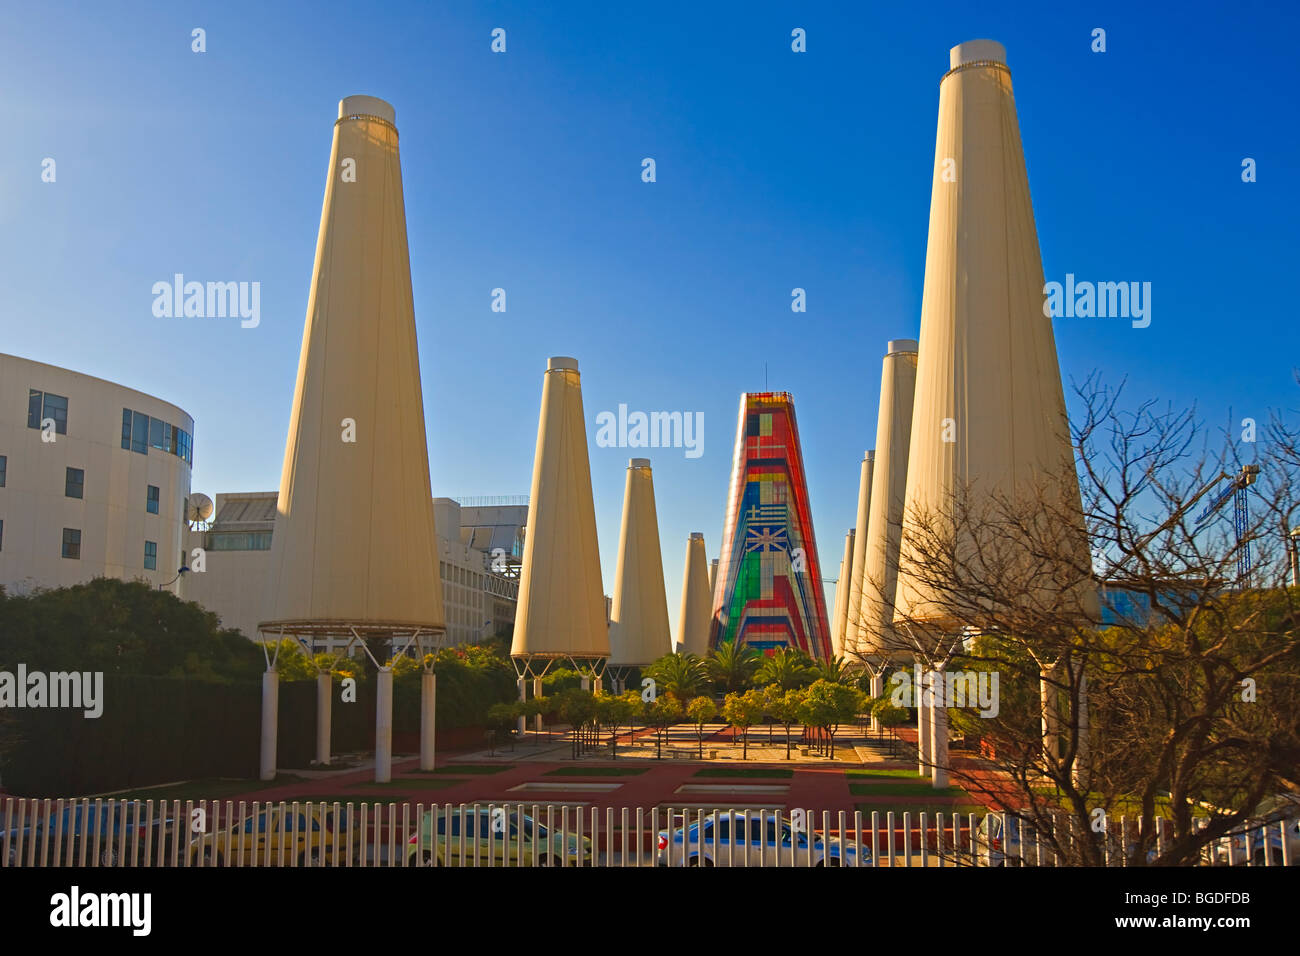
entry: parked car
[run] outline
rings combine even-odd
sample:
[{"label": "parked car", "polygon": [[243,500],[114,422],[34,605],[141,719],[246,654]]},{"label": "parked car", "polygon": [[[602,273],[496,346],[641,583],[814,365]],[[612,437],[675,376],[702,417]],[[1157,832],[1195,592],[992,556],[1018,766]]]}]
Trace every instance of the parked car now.
[{"label": "parked car", "polygon": [[123,865],[135,853],[137,865],[143,863],[147,848],[156,854],[160,841],[165,841],[165,850],[170,848],[172,819],[160,813],[149,821],[143,807],[129,801],[102,802],[97,815],[93,804],[87,806],[77,803],[66,806],[61,813],[57,811],[31,819],[20,830],[16,827],[0,835],[0,851],[6,854],[10,866],[25,864],[29,858],[39,865],[58,865],[68,859],[69,843],[73,865],[80,864],[82,857],[82,844],[86,843],[86,863],[109,867]]},{"label": "parked car", "polygon": [[978,861],[977,866],[1001,867],[1006,865],[1008,855],[1014,860],[1021,860],[1021,821],[1015,816],[1008,814],[987,813],[981,821],[976,831],[975,844]]},{"label": "parked car", "polygon": [[657,842],[657,866],[716,866],[743,865],[747,852],[750,865],[758,865],[760,852],[764,866],[808,866],[811,852],[811,866],[870,866],[872,861],[871,849],[863,845],[860,856],[852,843],[840,837],[825,837],[815,831],[797,831],[777,813],[747,815],[734,811],[717,814],[716,832],[712,814],[699,821],[659,832]]},{"label": "parked car", "polygon": [[[547,828],[545,824],[516,809],[506,813],[505,808],[480,808],[476,811],[468,808],[463,815],[456,809],[449,816],[444,809],[425,811],[418,829],[407,838],[407,865],[416,865],[417,852],[423,865],[452,866],[473,866],[476,855],[481,865],[486,865],[490,854],[493,866],[533,865],[548,866],[576,865],[580,859],[584,865],[591,865],[593,848],[590,838]],[[462,818],[464,822],[464,859],[461,855]]]},{"label": "parked car", "polygon": [[331,809],[322,814],[318,806],[310,805],[299,809],[296,816],[291,808],[269,807],[215,830],[194,837],[190,842],[189,857],[191,865],[201,862],[206,866],[224,866],[228,853],[232,864],[251,865],[277,865],[280,859],[282,844],[285,861],[296,860],[299,866],[336,865],[347,858],[348,847],[353,846],[354,859],[361,836],[360,827],[354,825],[354,816],[350,807],[343,807],[337,815]]}]

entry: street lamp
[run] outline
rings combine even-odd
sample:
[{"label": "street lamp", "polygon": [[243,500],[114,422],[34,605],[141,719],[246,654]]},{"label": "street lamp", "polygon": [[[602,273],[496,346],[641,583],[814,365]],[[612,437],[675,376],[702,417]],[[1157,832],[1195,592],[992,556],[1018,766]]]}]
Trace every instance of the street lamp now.
[{"label": "street lamp", "polygon": [[158,586],[157,590],[164,590],[168,588],[178,580],[184,574],[189,572],[190,568],[186,565],[182,564],[174,578],[170,581]]}]

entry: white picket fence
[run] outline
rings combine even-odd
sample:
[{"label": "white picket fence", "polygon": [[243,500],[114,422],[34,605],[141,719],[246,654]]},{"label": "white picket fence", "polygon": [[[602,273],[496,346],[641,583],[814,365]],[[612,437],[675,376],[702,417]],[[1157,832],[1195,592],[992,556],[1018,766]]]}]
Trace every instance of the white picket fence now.
[{"label": "white picket fence", "polygon": [[[116,801],[101,799],[30,799],[9,797],[0,802],[0,867],[333,866],[734,866],[1059,866],[1049,842],[1011,814],[850,813],[779,808],[599,808],[552,803],[401,804],[376,802]],[[1293,863],[1299,825],[1292,819],[1221,838],[1202,853],[1202,863],[1284,866]],[[1118,834],[1135,835],[1136,829],[1122,816],[1104,843],[1107,865],[1127,865]],[[1165,850],[1165,821],[1159,820],[1150,859]]]}]

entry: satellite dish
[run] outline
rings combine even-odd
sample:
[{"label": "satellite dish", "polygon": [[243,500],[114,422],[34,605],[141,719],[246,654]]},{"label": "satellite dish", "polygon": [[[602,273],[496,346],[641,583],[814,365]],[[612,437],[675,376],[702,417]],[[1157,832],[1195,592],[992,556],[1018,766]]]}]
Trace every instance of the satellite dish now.
[{"label": "satellite dish", "polygon": [[192,522],[205,522],[212,515],[214,507],[212,499],[201,493],[194,493],[186,498],[186,520]]}]

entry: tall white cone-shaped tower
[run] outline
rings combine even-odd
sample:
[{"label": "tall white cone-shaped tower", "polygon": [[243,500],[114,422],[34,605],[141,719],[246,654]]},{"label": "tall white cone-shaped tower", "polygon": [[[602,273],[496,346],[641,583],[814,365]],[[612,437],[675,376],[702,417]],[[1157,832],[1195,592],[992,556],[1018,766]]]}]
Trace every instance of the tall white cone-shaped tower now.
[{"label": "tall white cone-shaped tower", "polygon": [[[977,555],[997,554],[1000,567],[1013,573],[1001,580],[1009,602],[1095,616],[1096,599],[1052,327],[1044,308],[1044,280],[1012,87],[1002,45],[979,39],[951,49],[950,69],[941,82],[935,162],[920,334],[920,352],[895,605],[896,615],[939,661],[980,601],[971,594],[950,591],[927,570],[927,562],[912,548],[939,543],[960,568],[984,567]],[[931,706],[930,753],[935,788],[947,785],[947,709]],[[1055,711],[1045,689],[1044,723]],[[1008,517],[1022,523],[1015,534],[1006,533]]]},{"label": "tall white cone-shaped tower", "polygon": [[355,625],[442,628],[444,621],[413,306],[397,133],[392,106],[371,96],[352,96],[341,101],[336,122],[272,541],[267,630]]},{"label": "tall white cone-shaped tower", "polygon": [[629,460],[626,478],[623,514],[609,632],[609,665],[616,668],[645,666],[671,652],[672,647],[650,459],[634,458]]},{"label": "tall white cone-shaped tower", "polygon": [[541,658],[607,659],[610,651],[578,363],[571,357],[552,357],[545,374],[511,655],[522,660]]},{"label": "tall white cone-shaped tower", "polygon": [[856,534],[855,529],[849,529],[845,537],[845,550],[840,564],[835,593],[832,626],[832,653],[835,658],[845,654],[845,638],[847,633],[848,619],[847,615],[849,603],[854,545]]},{"label": "tall white cone-shaped tower", "polygon": [[[964,497],[977,509],[981,502],[1023,505],[1027,514],[1048,512],[1060,547],[1075,569],[1061,569],[1077,583],[1067,600],[1095,609],[1095,595],[1088,574],[1090,555],[1082,524],[1062,520],[1079,507],[1079,493],[1051,321],[1044,313],[1044,280],[1011,82],[1002,45],[977,39],[951,49],[950,69],[940,84],[938,125],[920,334],[920,352],[908,469],[901,564],[895,601],[898,614],[943,630],[955,624],[934,581],[924,582],[909,554],[908,541],[914,516],[924,514],[940,522],[954,511],[954,496]],[[978,530],[966,523],[950,530],[959,557],[977,546]],[[983,542],[1005,554],[1015,539]],[[1061,596],[1025,594],[1021,599],[1057,601]],[[1039,581],[1055,577],[1035,568]],[[1026,565],[1042,562],[1026,552]]]},{"label": "tall white cone-shaped tower", "polygon": [[[438,564],[395,113],[391,105],[371,96],[352,96],[339,101],[272,540],[264,634],[278,638],[288,633],[334,650],[355,639],[378,636],[422,640],[444,629],[444,608]],[[391,779],[392,670],[377,657],[375,780]],[[274,776],[278,711],[277,672],[272,664],[264,678],[262,778]],[[318,757],[329,758],[330,684],[318,680]],[[432,764],[433,698],[428,692],[422,696],[422,752]]]},{"label": "tall white cone-shaped tower", "polygon": [[866,547],[868,539],[869,508],[875,461],[875,450],[866,450],[860,468],[860,482],[853,542],[853,551],[847,573],[848,588],[846,592],[845,620],[841,628],[841,653],[858,657],[861,644],[860,614]]},{"label": "tall white cone-shaped tower", "polygon": [[683,653],[688,653],[703,657],[707,655],[711,622],[712,598],[704,536],[702,532],[692,532],[688,538],[678,630],[678,642]]},{"label": "tall white cone-shaped tower", "polygon": [[859,611],[859,655],[881,661],[911,659],[899,646],[892,629],[899,543],[904,505],[904,494],[909,467],[909,445],[912,427],[917,363],[917,343],[913,340],[891,340],[883,360],[875,455],[875,463],[867,525],[867,542],[864,549],[861,600]]}]

